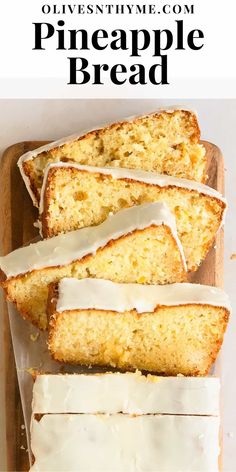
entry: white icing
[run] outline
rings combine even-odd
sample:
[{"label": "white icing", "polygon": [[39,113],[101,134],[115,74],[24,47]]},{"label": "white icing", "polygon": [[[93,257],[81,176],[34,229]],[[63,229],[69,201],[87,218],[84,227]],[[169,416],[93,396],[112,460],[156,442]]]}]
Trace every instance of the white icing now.
[{"label": "white icing", "polygon": [[218,377],[162,377],[151,375],[145,376],[138,373],[111,373],[86,375],[82,374],[48,375],[37,375],[33,389],[32,411],[39,414],[50,413],[98,413],[113,414],[117,413],[140,414],[152,414],[157,413],[166,414],[219,415],[219,402],[220,382]]},{"label": "white icing", "polygon": [[65,163],[59,162],[47,166],[44,176],[39,207],[39,213],[42,214],[44,209],[44,195],[47,184],[48,173],[49,173],[51,169],[59,167],[68,168],[74,168],[80,171],[86,171],[92,173],[99,173],[110,176],[114,179],[127,179],[161,187],[166,187],[171,186],[183,188],[216,198],[222,201],[226,204],[226,201],[220,193],[214,189],[208,186],[192,180],[183,179],[165,175],[139,170],[128,169],[124,168],[101,167],[88,166],[70,163]]},{"label": "white icing", "polygon": [[[93,128],[88,128],[80,131],[80,133],[76,133],[47,144],[26,153],[21,156],[18,161],[18,166],[27,189],[30,195],[35,206],[38,206],[38,202],[36,197],[34,193],[31,188],[31,183],[29,177],[24,173],[23,163],[26,161],[31,160],[38,156],[40,153],[49,151],[55,148],[60,147],[64,145],[79,139],[86,135],[87,133],[101,130],[101,129],[116,123],[107,122]],[[121,122],[128,122],[143,117],[151,116],[163,112],[172,113],[177,110],[184,111],[189,111],[193,114],[195,114],[198,120],[196,112],[189,109],[185,107],[167,107],[165,108],[161,108],[151,113],[144,115],[136,115],[125,118],[118,121],[117,124]]]},{"label": "white icing", "polygon": [[31,447],[36,461],[30,471],[65,472],[145,472],[218,472],[219,440],[219,417],[198,416],[150,415],[133,417],[126,415],[72,415],[66,414],[56,415],[45,415],[38,421],[33,418],[31,425]]},{"label": "white icing", "polygon": [[191,304],[203,304],[226,308],[230,311],[230,303],[227,294],[219,288],[205,285],[186,283],[179,283],[164,285],[121,284],[115,283],[111,281],[98,279],[84,279],[80,280],[71,278],[64,278],[59,282],[58,289],[58,296],[56,310],[62,312],[67,310],[86,309],[111,310],[113,311],[122,312],[135,309],[138,313],[153,312],[157,305],[166,306],[171,306]]},{"label": "white icing", "polygon": [[186,268],[186,264],[182,247],[177,235],[175,220],[173,215],[166,204],[156,202],[128,208],[108,217],[103,223],[95,227],[84,228],[64,234],[59,235],[50,239],[44,240],[16,250],[5,256],[0,258],[0,267],[7,277],[13,277],[37,269],[46,267],[63,266],[81,258],[88,254],[95,254],[98,248],[104,247],[111,239],[115,240],[138,229],[139,231],[152,225],[160,225],[164,224],[169,227],[176,241],[181,252],[183,262]]}]

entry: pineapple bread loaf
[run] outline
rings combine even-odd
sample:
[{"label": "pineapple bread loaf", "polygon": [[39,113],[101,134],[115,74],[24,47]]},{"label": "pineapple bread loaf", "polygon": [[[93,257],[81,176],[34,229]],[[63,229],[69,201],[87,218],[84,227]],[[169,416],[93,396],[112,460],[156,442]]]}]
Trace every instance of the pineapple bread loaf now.
[{"label": "pineapple bread loaf", "polygon": [[79,279],[87,277],[98,278],[103,278],[126,283],[132,282],[152,284],[163,284],[186,280],[186,265],[182,248],[176,232],[175,219],[166,205],[159,203],[152,203],[125,209],[112,215],[99,226],[86,228],[44,240],[16,250],[4,257],[0,258],[0,266],[2,273],[2,285],[6,292],[7,298],[15,303],[20,313],[41,328],[45,329],[47,325],[46,308],[49,284],[57,281],[64,277],[75,277]]},{"label": "pineapple bread loaf", "polygon": [[219,472],[218,461],[220,452],[219,437],[219,431],[220,421],[219,417],[209,416],[153,415],[137,415],[115,414],[107,415],[63,413],[59,414],[48,414],[38,417],[32,417],[31,426],[31,447],[34,458],[34,463],[29,471],[66,472],[158,472]]},{"label": "pineapple bread loaf", "polygon": [[40,208],[43,237],[50,237],[54,235],[87,226],[100,224],[109,214],[119,211],[123,208],[144,203],[159,201],[167,203],[171,211],[175,214],[178,233],[183,246],[189,270],[196,270],[201,262],[205,257],[214,240],[216,233],[223,221],[226,207],[226,202],[219,192],[207,186],[192,181],[135,170],[88,167],[68,164],[55,164],[48,167],[42,189]]},{"label": "pineapple bread loaf", "polygon": [[54,162],[67,161],[73,161],[79,164],[84,164],[96,166],[107,166],[140,169],[162,173],[195,180],[202,182],[206,182],[206,164],[205,149],[203,145],[199,144],[200,132],[196,114],[191,111],[180,109],[163,110],[144,116],[133,118],[127,121],[112,124],[103,128],[85,132],[65,138],[22,155],[18,163],[21,173],[34,204],[38,206],[44,170],[47,164]]},{"label": "pineapple bread loaf", "polygon": [[206,377],[162,377],[149,374],[146,376],[137,371],[133,373],[124,373],[78,374],[36,374],[33,390],[32,414],[79,413],[114,414],[118,413],[133,414],[170,414],[193,415],[219,415],[219,405],[220,383],[219,378],[214,376]]},{"label": "pineapple bread loaf", "polygon": [[125,472],[180,472],[213,472],[218,470],[219,444],[219,379],[212,377],[206,378],[170,377],[144,376],[139,372],[132,373],[74,374],[36,374],[33,390],[31,429],[31,448],[33,455],[33,464],[30,471],[50,471]]},{"label": "pineapple bread loaf", "polygon": [[207,374],[215,360],[222,343],[229,316],[230,309],[228,297],[222,290],[214,287],[183,283],[162,286],[134,284],[119,284],[105,280],[86,279],[82,280],[70,279],[62,279],[58,285],[51,285],[48,302],[49,332],[48,347],[54,359],[72,364],[110,366],[126,370],[136,369],[168,375],[202,376]]}]

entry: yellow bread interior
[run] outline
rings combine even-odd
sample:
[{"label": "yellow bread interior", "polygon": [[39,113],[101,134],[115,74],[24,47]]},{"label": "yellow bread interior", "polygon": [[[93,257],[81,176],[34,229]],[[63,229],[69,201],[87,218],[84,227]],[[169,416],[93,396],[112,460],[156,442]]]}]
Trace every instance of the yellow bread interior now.
[{"label": "yellow bread interior", "polygon": [[72,277],[80,279],[87,277],[107,279],[115,282],[126,283],[161,284],[186,281],[186,272],[183,260],[177,243],[168,226],[160,225],[146,228],[142,230],[137,230],[116,240],[112,240],[103,248],[98,249],[95,255],[90,254],[79,261],[75,261],[68,265],[59,267],[49,267],[37,270],[9,279],[2,283],[6,291],[8,299],[16,303],[18,311],[26,318],[30,319],[33,323],[43,329],[47,328],[46,306],[48,294],[48,284],[59,281],[62,277]]},{"label": "yellow bread interior", "polygon": [[141,169],[190,179],[202,182],[206,182],[206,167],[205,148],[199,144],[200,132],[196,116],[193,112],[185,110],[175,110],[171,112],[166,111],[137,118],[127,122],[116,123],[99,130],[92,131],[81,137],[48,151],[40,153],[32,159],[23,162],[23,170],[30,180],[32,190],[39,201],[44,170],[48,163],[71,160],[77,163],[102,167],[106,166],[123,167],[133,169]]},{"label": "yellow bread interior", "polygon": [[135,310],[121,313],[111,311],[95,310],[79,310],[56,312],[55,302],[49,300],[49,349],[54,359],[64,362],[85,365],[95,365],[120,368],[126,370],[138,369],[168,375],[174,375],[181,374],[189,376],[206,375],[214,362],[223,340],[223,336],[227,325],[228,315],[227,309],[215,307],[208,305],[157,306],[154,312],[138,314]]},{"label": "yellow bread interior", "polygon": [[42,227],[44,238],[87,226],[97,225],[104,221],[111,212],[115,213],[124,208],[144,203],[160,201],[166,203],[175,215],[178,234],[184,249],[188,270],[192,271],[196,270],[201,262],[205,257],[213,242],[221,222],[225,204],[219,199],[200,193],[196,190],[170,186],[163,187],[127,179],[116,179],[108,175],[80,170],[72,167],[54,167],[49,170],[44,199],[44,211],[42,215]]}]

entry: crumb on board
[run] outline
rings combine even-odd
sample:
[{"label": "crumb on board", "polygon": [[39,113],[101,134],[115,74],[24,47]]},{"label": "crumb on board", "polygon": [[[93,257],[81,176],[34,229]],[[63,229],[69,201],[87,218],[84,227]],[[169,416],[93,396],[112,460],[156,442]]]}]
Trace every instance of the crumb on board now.
[{"label": "crumb on board", "polygon": [[23,430],[25,430],[25,425],[23,423],[21,426],[22,431]]},{"label": "crumb on board", "polygon": [[232,253],[230,257],[231,261],[232,260],[236,259],[236,253]]},{"label": "crumb on board", "polygon": [[22,444],[20,447],[21,450],[25,450],[25,448]]},{"label": "crumb on board", "polygon": [[35,342],[38,338],[39,337],[39,333],[34,333],[36,334],[31,334],[30,337],[31,341]]}]

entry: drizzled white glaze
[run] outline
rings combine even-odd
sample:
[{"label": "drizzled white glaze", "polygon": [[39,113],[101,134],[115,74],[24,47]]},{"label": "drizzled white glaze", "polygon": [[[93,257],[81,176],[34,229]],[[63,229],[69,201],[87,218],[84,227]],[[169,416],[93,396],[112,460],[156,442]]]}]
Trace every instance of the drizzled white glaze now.
[{"label": "drizzled white glaze", "polygon": [[7,277],[13,277],[37,269],[46,267],[63,266],[81,258],[88,254],[95,254],[98,249],[105,246],[111,240],[115,240],[136,230],[141,230],[152,225],[160,225],[164,224],[169,227],[176,241],[180,251],[184,265],[186,266],[183,250],[176,231],[175,219],[173,215],[166,204],[156,202],[128,208],[108,217],[103,223],[95,227],[84,228],[64,234],[59,235],[50,239],[44,240],[16,250],[5,256],[0,258],[0,267]]},{"label": "drizzled white glaze", "polygon": [[98,413],[113,414],[117,413],[140,414],[164,414],[219,415],[219,400],[220,382],[218,377],[164,377],[152,375],[144,376],[139,372],[134,373],[116,373],[94,374],[87,375],[81,374],[37,375],[33,389],[32,411],[36,414],[55,413]]},{"label": "drizzled white glaze", "polygon": [[220,193],[214,189],[208,186],[192,180],[183,179],[147,171],[129,169],[123,168],[101,167],[88,166],[70,163],[65,163],[59,162],[47,166],[45,171],[41,193],[39,208],[39,213],[42,214],[44,209],[44,195],[47,184],[48,174],[52,168],[74,168],[80,171],[86,171],[92,173],[98,173],[112,177],[114,179],[127,179],[161,187],[165,187],[172,186],[187,189],[191,191],[196,191],[201,194],[207,195],[211,197],[216,198],[222,201],[226,204],[226,201]]},{"label": "drizzled white glaze", "polygon": [[164,285],[119,284],[106,280],[85,278],[81,280],[70,278],[64,278],[59,282],[58,289],[58,296],[56,310],[62,312],[67,310],[86,309],[110,310],[120,312],[128,311],[134,309],[139,313],[148,312],[153,312],[157,305],[166,306],[171,306],[191,304],[202,304],[220,307],[224,307],[231,310],[228,296],[224,291],[218,288],[205,285],[185,283],[179,283]]},{"label": "drizzled white glaze", "polygon": [[133,417],[126,415],[71,415],[67,414],[61,415],[45,415],[38,421],[32,418],[31,429],[31,447],[36,461],[30,471],[71,472],[170,472],[218,472],[219,440],[219,417],[191,416],[150,415]]},{"label": "drizzled white glaze", "polygon": [[87,128],[82,130],[78,133],[73,134],[42,146],[32,151],[29,151],[21,156],[18,161],[18,166],[23,179],[27,189],[30,195],[35,206],[38,206],[38,202],[36,197],[34,193],[31,188],[31,183],[29,177],[25,174],[23,166],[23,162],[33,159],[43,152],[46,152],[62,146],[77,140],[83,137],[88,133],[95,131],[98,131],[104,128],[111,126],[115,124],[123,123],[132,121],[139,118],[144,118],[165,112],[168,113],[172,113],[176,111],[188,111],[195,115],[198,120],[196,111],[193,111],[185,107],[167,107],[165,108],[161,108],[151,113],[143,115],[135,115],[124,118],[115,123],[107,122],[93,128]]}]

